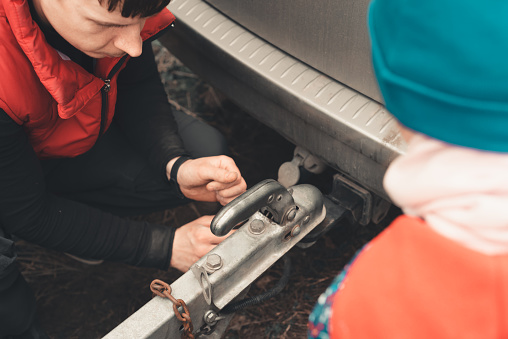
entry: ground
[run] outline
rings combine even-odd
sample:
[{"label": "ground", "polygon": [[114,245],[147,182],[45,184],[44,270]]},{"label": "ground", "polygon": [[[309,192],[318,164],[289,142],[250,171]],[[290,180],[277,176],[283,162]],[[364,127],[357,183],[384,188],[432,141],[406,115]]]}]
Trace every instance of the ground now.
[{"label": "ground", "polygon": [[[62,254],[20,241],[17,244],[22,272],[35,292],[38,303],[38,314],[50,337],[54,339],[101,338],[152,298],[148,285],[155,278],[171,283],[182,274],[175,270],[164,271],[131,267],[126,265],[106,262],[95,266],[82,264]],[[332,231],[307,250],[295,248],[288,253],[292,259],[292,271],[290,281],[280,295],[265,302],[259,306],[248,308],[238,312],[230,325],[224,338],[306,338],[306,321],[318,297],[357,250],[380,231],[384,226],[367,226],[345,225]],[[252,118],[195,75],[156,42],[154,46],[162,80],[169,94],[169,99],[174,108],[196,116],[217,127],[227,138],[231,147],[232,155],[250,187],[263,179],[276,178],[279,165],[291,159],[294,146],[274,132]],[[164,224],[170,227],[179,226],[201,215],[203,211],[199,205],[191,205],[135,218]],[[253,284],[249,295],[257,295],[268,289],[280,278],[282,265],[278,262]]]}]

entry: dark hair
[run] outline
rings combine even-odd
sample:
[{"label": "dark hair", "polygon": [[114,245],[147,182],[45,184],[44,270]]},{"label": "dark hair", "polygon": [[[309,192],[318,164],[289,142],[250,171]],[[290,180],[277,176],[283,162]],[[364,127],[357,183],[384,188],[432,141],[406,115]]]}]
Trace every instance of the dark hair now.
[{"label": "dark hair", "polygon": [[[135,16],[146,17],[151,16],[158,13],[164,9],[168,5],[171,0],[106,0],[108,4],[108,10],[111,12],[115,10],[119,6],[121,6],[121,15],[124,17],[137,17]],[[105,0],[98,0],[102,5]]]}]

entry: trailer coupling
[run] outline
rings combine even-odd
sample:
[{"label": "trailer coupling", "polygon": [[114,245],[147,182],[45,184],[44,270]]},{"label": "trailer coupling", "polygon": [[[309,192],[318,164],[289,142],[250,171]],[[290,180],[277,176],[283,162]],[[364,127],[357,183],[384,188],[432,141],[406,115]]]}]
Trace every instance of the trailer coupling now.
[{"label": "trailer coupling", "polygon": [[[336,223],[347,210],[330,203],[315,186],[306,184],[296,185],[287,189],[275,180],[268,179],[257,184],[220,210],[211,223],[211,231],[220,237],[234,231],[229,237],[193,265],[189,271],[184,274],[169,287],[173,298],[183,300],[188,308],[196,338],[221,338],[234,314],[226,311],[228,305],[244,297],[253,282],[319,225]],[[166,298],[155,297],[117,327],[104,337],[108,339],[143,338],[179,338],[183,330],[182,322],[178,320],[173,309],[173,303]],[[326,206],[330,205],[334,210],[327,214]]]}]

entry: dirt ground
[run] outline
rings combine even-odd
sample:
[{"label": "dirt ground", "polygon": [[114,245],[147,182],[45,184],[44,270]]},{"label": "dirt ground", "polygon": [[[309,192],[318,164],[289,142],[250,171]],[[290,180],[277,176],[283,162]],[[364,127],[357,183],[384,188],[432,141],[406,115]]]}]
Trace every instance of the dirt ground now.
[{"label": "dirt ground", "polygon": [[[38,311],[41,321],[52,339],[101,338],[152,298],[149,283],[156,278],[171,283],[182,274],[175,270],[164,271],[131,267],[126,265],[106,262],[95,266],[82,264],[62,254],[21,241],[17,242],[19,260],[24,276],[34,289],[38,302]],[[237,313],[224,338],[306,338],[306,320],[318,297],[355,252],[382,229],[384,225],[363,227],[352,225],[344,225],[323,237],[313,246],[305,250],[294,248],[289,253],[292,259],[292,271],[290,281],[278,297],[269,300],[258,306],[245,309]],[[164,49],[155,43],[155,49],[162,79],[170,96],[173,107],[197,116],[220,129],[228,139],[232,153],[249,186],[267,178],[276,178],[279,165],[291,159],[294,146],[274,132],[252,118],[182,65]],[[191,205],[135,218],[166,224],[170,227],[180,226],[204,213],[199,205]],[[277,263],[252,285],[249,295],[257,295],[267,290],[280,278],[282,265]]]}]

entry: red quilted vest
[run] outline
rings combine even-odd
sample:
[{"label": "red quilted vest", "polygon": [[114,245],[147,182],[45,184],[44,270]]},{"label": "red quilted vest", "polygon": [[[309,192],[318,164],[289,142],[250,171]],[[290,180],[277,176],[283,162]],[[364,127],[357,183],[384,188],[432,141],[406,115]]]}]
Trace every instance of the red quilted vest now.
[{"label": "red quilted vest", "polygon": [[[63,60],[57,51],[47,43],[41,31],[30,15],[29,5],[26,0],[0,0],[0,107],[17,123],[23,126],[38,157],[42,159],[64,157],[73,157],[84,153],[94,145],[97,139],[109,126],[114,115],[117,91],[117,80],[119,72],[126,64],[128,57],[118,58],[105,58],[97,60],[95,74],[91,74],[70,60]],[[170,25],[176,18],[166,9],[157,15],[148,19],[141,33],[142,40],[146,40]]]}]

